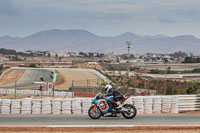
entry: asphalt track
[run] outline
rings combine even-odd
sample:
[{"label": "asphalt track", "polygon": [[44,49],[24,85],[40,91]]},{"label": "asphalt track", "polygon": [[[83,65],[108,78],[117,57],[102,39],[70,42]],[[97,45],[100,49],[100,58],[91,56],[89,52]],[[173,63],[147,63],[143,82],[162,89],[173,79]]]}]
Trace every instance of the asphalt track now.
[{"label": "asphalt track", "polygon": [[[50,77],[51,72],[50,70],[40,69],[36,69],[30,70],[32,69],[27,69],[21,78],[17,83],[17,87],[19,88],[20,87],[29,87],[34,86],[38,86],[40,85],[34,84],[32,83],[35,82],[41,81],[40,78],[42,76],[45,82],[46,81],[52,81],[52,79]],[[0,88],[13,88],[16,86],[12,85],[14,86],[4,86]]]},{"label": "asphalt track", "polygon": [[18,87],[20,87],[33,86],[33,83],[31,83],[37,81],[41,81],[40,78],[42,76],[45,82],[46,81],[52,81],[52,79],[50,77],[51,71],[49,70],[38,70],[40,69],[36,70],[37,69],[33,70],[26,70],[23,76],[19,82],[18,80]]},{"label": "asphalt track", "polygon": [[137,115],[136,118],[130,120],[126,119],[122,118],[124,117],[110,118],[106,117],[95,120],[90,119],[87,115],[36,115],[0,115],[0,126],[8,125],[12,126],[13,125],[51,125],[72,126],[81,126],[79,125],[86,126],[96,126],[94,125],[103,126],[122,125],[122,126],[133,125],[137,126],[138,125],[182,125],[195,126],[199,126],[200,124],[200,114],[162,114],[158,115]]}]

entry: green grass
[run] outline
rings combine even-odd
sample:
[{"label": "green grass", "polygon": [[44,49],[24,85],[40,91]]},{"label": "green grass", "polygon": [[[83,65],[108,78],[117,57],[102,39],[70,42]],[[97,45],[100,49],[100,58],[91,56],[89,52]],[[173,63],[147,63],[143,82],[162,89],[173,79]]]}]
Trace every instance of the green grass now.
[{"label": "green grass", "polygon": [[56,72],[56,82],[60,82],[61,77],[60,79],[60,73]]}]

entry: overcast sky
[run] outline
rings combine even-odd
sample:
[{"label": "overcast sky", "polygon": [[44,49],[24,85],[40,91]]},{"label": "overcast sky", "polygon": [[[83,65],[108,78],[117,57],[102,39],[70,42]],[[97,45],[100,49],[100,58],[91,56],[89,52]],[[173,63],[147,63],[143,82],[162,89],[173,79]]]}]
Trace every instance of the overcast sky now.
[{"label": "overcast sky", "polygon": [[120,34],[124,32],[131,32],[142,35],[154,35],[161,34],[170,36],[185,35],[193,35],[200,38],[200,0],[0,0],[0,36],[8,35],[15,36],[26,36],[42,30],[57,29],[67,30],[68,29],[80,29],[87,30],[95,34],[103,36],[112,36]]}]

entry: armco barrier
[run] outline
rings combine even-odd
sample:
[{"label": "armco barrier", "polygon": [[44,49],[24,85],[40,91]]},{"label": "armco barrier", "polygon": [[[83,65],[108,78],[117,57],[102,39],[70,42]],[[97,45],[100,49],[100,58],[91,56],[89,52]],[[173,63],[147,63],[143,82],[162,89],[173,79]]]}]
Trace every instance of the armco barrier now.
[{"label": "armco barrier", "polygon": [[8,69],[4,71],[3,72],[0,76],[1,79],[5,74],[11,70],[11,68]]},{"label": "armco barrier", "polygon": [[[87,114],[87,111],[91,105],[92,99],[93,98],[44,98],[38,99],[25,98],[21,99],[0,99],[0,114]],[[196,95],[174,95],[172,96],[135,96],[130,98],[125,102],[132,104],[134,103],[138,111],[138,114],[142,114],[163,113],[177,113],[183,111],[200,110],[200,96]]]},{"label": "armco barrier", "polygon": [[189,110],[193,111],[196,110],[194,111],[200,110],[200,95],[179,95],[178,98],[179,96],[178,100],[179,98],[178,109],[179,107],[179,112],[183,111],[187,111]]}]

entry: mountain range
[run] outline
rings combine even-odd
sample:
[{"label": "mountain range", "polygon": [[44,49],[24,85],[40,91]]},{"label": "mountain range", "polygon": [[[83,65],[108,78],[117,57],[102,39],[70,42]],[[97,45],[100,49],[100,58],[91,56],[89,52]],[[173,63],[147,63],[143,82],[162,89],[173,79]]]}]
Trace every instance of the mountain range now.
[{"label": "mountain range", "polygon": [[47,30],[35,33],[29,36],[21,37],[12,37],[8,35],[0,37],[0,48],[6,48],[19,50],[23,50],[58,51],[67,51],[67,52],[71,51],[78,52],[80,51],[85,52],[110,52],[127,53],[127,48],[126,41],[132,41],[131,50],[130,48],[131,53],[170,53],[178,51],[182,51],[189,52],[196,54],[200,54],[200,39],[195,37],[191,35],[185,35],[173,37],[163,36],[165,35],[147,36],[143,36],[128,32],[115,36],[99,36],[85,30],[62,30],[55,29],[51,30]]}]

